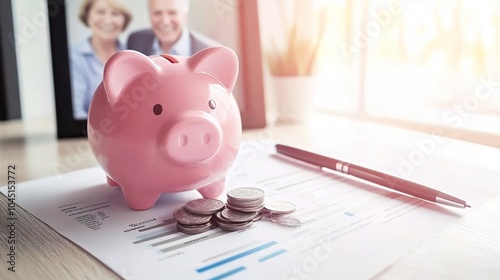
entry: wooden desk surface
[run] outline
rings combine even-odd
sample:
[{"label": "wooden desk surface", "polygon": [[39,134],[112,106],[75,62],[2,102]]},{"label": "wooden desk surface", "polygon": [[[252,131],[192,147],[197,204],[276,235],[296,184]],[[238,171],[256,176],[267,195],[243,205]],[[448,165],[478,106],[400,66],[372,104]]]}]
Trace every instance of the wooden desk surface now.
[{"label": "wooden desk surface", "polygon": [[[496,195],[486,202],[473,208],[471,212],[454,224],[400,260],[377,275],[375,279],[498,279],[500,272],[500,195],[500,171],[498,167],[491,172],[498,172],[497,182],[486,182],[478,177],[478,183],[489,184]],[[19,207],[16,208],[18,217],[16,225],[16,272],[12,273],[7,270],[6,257],[9,246],[7,242],[8,229],[6,225],[7,217],[7,199],[0,194],[0,217],[2,221],[0,243],[2,262],[0,266],[0,279],[120,279],[117,275],[92,256],[72,243]],[[52,120],[38,120],[26,122],[16,121],[0,123],[0,152],[1,166],[0,185],[7,185],[7,165],[16,165],[16,183],[90,167],[97,165],[84,138],[57,140],[55,136],[55,125]],[[318,145],[324,134],[336,133],[337,142],[329,144],[340,153],[348,153],[356,159],[368,160],[372,164],[378,164],[382,168],[389,166],[391,159],[381,160],[380,150],[373,147],[388,147],[395,146],[406,151],[415,149],[415,139],[424,139],[426,135],[379,126],[372,126],[347,120],[323,119],[331,117],[321,116],[311,122],[295,125],[272,125],[264,129],[245,131],[243,139],[253,141],[273,141],[307,148]],[[472,151],[480,159],[500,154],[498,149],[452,140],[447,141],[436,154],[445,153],[450,149]],[[499,165],[497,161],[479,163],[486,169],[493,164]],[[378,138],[376,146],[370,146],[374,137]]]}]

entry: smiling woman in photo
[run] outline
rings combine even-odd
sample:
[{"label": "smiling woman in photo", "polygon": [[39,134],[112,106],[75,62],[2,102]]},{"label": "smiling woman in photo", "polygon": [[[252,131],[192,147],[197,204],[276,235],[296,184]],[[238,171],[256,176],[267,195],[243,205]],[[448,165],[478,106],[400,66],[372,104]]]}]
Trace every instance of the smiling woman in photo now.
[{"label": "smiling woman in photo", "polygon": [[86,119],[90,102],[94,92],[101,81],[105,62],[116,52],[125,49],[124,44],[119,41],[119,36],[127,27],[132,17],[127,8],[118,0],[84,0],[80,8],[79,18],[91,31],[91,35],[84,41],[72,47],[70,56],[73,112],[74,119]]}]

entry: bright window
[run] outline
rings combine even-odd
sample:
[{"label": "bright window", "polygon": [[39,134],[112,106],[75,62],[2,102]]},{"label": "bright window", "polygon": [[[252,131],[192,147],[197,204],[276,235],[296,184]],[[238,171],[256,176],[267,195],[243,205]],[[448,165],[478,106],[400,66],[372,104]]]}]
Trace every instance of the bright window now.
[{"label": "bright window", "polygon": [[[378,0],[364,1],[317,0],[308,2],[319,13],[327,11],[328,19],[323,27],[324,35],[317,75],[322,76],[322,86],[316,97],[316,107],[320,110],[417,128],[425,127],[428,132],[434,127],[448,129],[450,136],[470,135],[465,139],[480,142],[482,137],[489,137],[500,144],[500,2],[492,0],[423,0],[417,1],[395,0],[386,1]],[[268,6],[266,0],[264,10],[283,9],[283,5]],[[277,32],[277,27],[263,32]]]}]

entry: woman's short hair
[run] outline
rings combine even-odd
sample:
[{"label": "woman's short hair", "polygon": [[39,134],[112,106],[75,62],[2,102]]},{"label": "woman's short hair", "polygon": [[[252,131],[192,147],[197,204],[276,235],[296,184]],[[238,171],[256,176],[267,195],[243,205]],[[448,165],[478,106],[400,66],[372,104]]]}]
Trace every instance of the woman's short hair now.
[{"label": "woman's short hair", "polygon": [[[124,15],[125,19],[123,29],[122,31],[126,29],[129,23],[132,19],[132,15],[130,12],[122,2],[117,0],[107,0],[110,4],[112,6],[117,9]],[[79,18],[82,22],[84,25],[88,27],[88,23],[87,21],[89,12],[92,6],[95,2],[97,0],[85,0],[82,4],[80,8],[79,14]]]}]

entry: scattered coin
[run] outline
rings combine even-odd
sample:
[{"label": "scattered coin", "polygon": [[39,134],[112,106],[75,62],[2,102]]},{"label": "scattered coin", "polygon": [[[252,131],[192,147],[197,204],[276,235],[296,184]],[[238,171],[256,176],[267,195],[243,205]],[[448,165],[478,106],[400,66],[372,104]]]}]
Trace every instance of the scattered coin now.
[{"label": "scattered coin", "polygon": [[200,198],[202,199],[198,199],[188,202],[185,206],[186,210],[190,212],[195,214],[206,215],[211,215],[216,213],[222,209],[224,208],[224,202],[221,201],[216,199]]},{"label": "scattered coin", "polygon": [[271,222],[286,226],[291,227],[298,227],[302,225],[302,222],[298,219],[297,218],[284,215],[280,214],[271,214],[270,220]]},{"label": "scattered coin", "polygon": [[303,224],[302,223],[298,218],[294,217],[284,214],[272,214],[268,212],[263,212],[261,218],[263,220],[268,221],[281,225],[291,227],[299,227]]},{"label": "scattered coin", "polygon": [[273,214],[288,214],[292,213],[296,210],[296,206],[292,203],[285,201],[272,201],[265,204],[264,209]]}]

